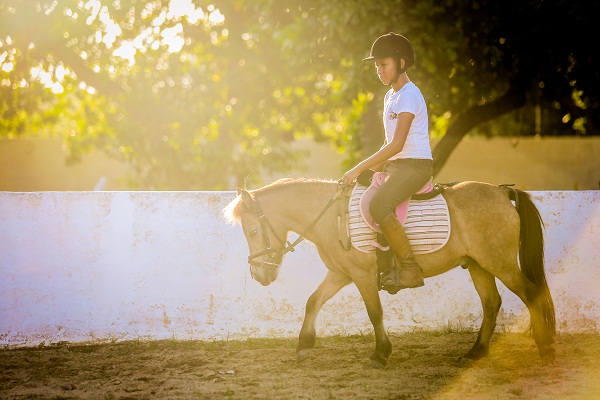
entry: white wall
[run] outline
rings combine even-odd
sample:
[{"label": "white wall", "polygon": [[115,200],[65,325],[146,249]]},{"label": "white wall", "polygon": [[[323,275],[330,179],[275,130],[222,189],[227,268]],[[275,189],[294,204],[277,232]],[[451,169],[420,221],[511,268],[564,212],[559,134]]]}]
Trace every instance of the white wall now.
[{"label": "white wall", "polygon": [[[101,342],[132,339],[236,339],[254,337],[297,336],[303,316],[305,301],[325,275],[326,270],[311,243],[302,243],[296,252],[286,255],[279,279],[266,288],[251,279],[246,261],[247,247],[240,227],[227,225],[220,215],[222,208],[234,198],[234,192],[50,192],[22,193],[0,192],[0,346],[28,346],[61,342]],[[532,192],[546,223],[546,257],[548,277],[557,310],[558,329],[563,332],[597,332],[600,319],[600,191],[580,191],[576,192]],[[482,309],[467,272],[459,268],[441,276],[428,279],[424,288],[402,291],[393,296],[381,291],[388,329],[393,333],[421,329],[467,328],[479,326]],[[318,321],[318,335],[370,332],[371,326],[356,289],[352,286],[344,289],[325,306]],[[528,322],[526,310],[520,301],[500,285],[504,300],[499,329],[524,329]]]}]

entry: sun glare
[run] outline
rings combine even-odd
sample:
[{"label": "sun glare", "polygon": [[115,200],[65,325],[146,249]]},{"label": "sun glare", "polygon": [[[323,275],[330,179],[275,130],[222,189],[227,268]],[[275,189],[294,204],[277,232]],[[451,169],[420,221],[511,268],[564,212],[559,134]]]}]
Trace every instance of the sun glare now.
[{"label": "sun glare", "polygon": [[[125,60],[131,65],[135,64],[135,57],[138,52],[144,53],[149,49],[156,50],[164,45],[169,53],[179,53],[185,44],[183,20],[192,25],[203,23],[208,26],[214,26],[222,24],[225,18],[214,5],[207,6],[206,11],[201,8],[197,8],[191,0],[170,0],[168,10],[161,13],[152,20],[151,26],[143,30],[133,40],[121,40],[113,52],[114,56]],[[100,39],[96,42],[103,42],[109,50],[122,34],[122,30],[110,17],[107,7],[100,4],[99,0],[89,0],[84,7],[92,12],[86,23],[90,24],[97,18],[101,21],[103,31],[99,33]],[[163,27],[169,22],[176,22],[174,26]],[[145,10],[149,16],[153,10]]]},{"label": "sun glare", "polygon": [[68,75],[72,72],[67,68],[62,65],[58,65],[57,67],[51,66],[50,70],[46,70],[42,65],[30,68],[30,74],[33,79],[41,83],[45,88],[50,89],[53,93],[58,94],[64,92],[64,87],[62,83],[67,75]]}]

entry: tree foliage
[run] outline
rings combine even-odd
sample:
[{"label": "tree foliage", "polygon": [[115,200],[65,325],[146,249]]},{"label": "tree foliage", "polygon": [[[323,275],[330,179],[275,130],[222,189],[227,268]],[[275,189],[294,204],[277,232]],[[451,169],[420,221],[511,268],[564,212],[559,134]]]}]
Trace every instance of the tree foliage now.
[{"label": "tree foliage", "polygon": [[262,171],[285,171],[301,161],[301,155],[290,150],[290,143],[301,136],[328,141],[346,154],[349,165],[380,145],[382,136],[379,112],[384,89],[377,80],[372,65],[361,62],[376,37],[391,30],[409,36],[417,52],[417,66],[408,73],[424,92],[429,108],[433,136],[442,138],[434,150],[437,172],[460,139],[469,131],[489,135],[567,134],[598,135],[600,72],[597,47],[586,43],[600,34],[589,15],[598,15],[598,1],[464,0],[345,1],[341,3],[311,0],[293,1],[261,0],[193,1],[189,0],[39,1],[3,0],[0,4],[0,136],[12,137],[39,135],[64,137],[74,160],[83,152],[96,147],[130,163],[135,170],[130,186],[147,189],[229,189],[246,181],[257,182]]}]

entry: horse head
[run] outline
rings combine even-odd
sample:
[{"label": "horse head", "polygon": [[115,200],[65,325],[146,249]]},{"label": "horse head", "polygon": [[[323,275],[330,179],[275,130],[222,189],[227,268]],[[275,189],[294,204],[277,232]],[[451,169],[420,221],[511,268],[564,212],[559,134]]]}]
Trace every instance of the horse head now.
[{"label": "horse head", "polygon": [[265,287],[273,282],[277,278],[282,260],[286,250],[286,232],[282,232],[281,228],[277,230],[265,214],[257,197],[244,189],[238,189],[238,196],[239,200],[238,207],[239,217],[249,248],[249,254],[248,261],[250,265],[251,276]]}]

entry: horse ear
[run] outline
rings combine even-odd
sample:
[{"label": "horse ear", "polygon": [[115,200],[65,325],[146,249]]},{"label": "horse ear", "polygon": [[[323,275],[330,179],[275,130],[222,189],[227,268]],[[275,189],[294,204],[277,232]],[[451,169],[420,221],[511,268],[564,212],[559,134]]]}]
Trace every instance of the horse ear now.
[{"label": "horse ear", "polygon": [[250,205],[253,203],[253,198],[252,196],[247,190],[243,189],[238,189],[238,192],[241,197],[243,203],[244,203],[249,206]]}]

